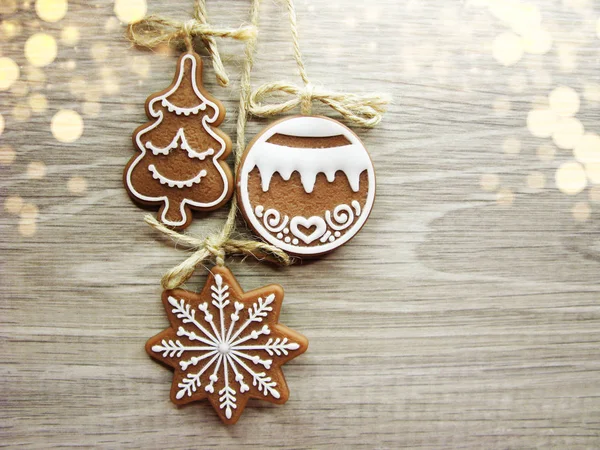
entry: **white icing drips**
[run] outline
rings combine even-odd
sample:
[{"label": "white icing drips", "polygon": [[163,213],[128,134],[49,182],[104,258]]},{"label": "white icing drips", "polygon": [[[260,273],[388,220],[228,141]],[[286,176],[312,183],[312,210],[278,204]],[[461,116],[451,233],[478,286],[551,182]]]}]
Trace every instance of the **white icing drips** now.
[{"label": "white icing drips", "polygon": [[190,187],[195,184],[199,184],[202,178],[207,175],[207,170],[202,170],[194,177],[190,179],[186,180],[173,180],[166,177],[159,173],[159,172],[153,164],[152,164],[147,167],[152,174],[154,179],[157,179],[161,184],[179,188]]},{"label": "white icing drips", "polygon": [[[315,255],[324,253],[339,247],[353,237],[365,223],[373,206],[375,195],[375,175],[372,163],[365,148],[357,136],[345,126],[335,120],[317,116],[295,116],[278,121],[265,130],[246,151],[238,179],[239,197],[240,207],[245,213],[252,227],[267,242],[295,255]],[[300,238],[285,236],[284,227],[283,240],[269,230],[264,222],[264,208],[255,210],[255,199],[250,198],[249,183],[249,175],[255,166],[259,168],[263,190],[268,190],[272,175],[276,172],[289,177],[296,170],[301,176],[301,180],[306,192],[312,191],[317,174],[323,172],[329,181],[333,181],[337,170],[343,171],[348,179],[353,190],[358,191],[361,173],[366,170],[367,195],[363,205],[352,202],[348,211],[340,211],[336,217],[335,210],[328,218],[339,227],[346,223],[348,218],[346,213],[350,212],[354,219],[340,234],[338,230],[328,230],[317,240],[306,246]],[[300,137],[330,137],[343,135],[352,145],[330,148],[311,149],[286,147],[265,143],[276,134],[281,134]],[[314,167],[304,168],[303,163],[314,150]],[[273,196],[281,193],[273,192]],[[330,159],[335,159],[335,165]],[[343,222],[337,223],[338,218]]]},{"label": "white icing drips", "polygon": [[370,158],[362,146],[353,144],[328,148],[303,148],[289,147],[265,142],[261,142],[254,145],[248,154],[244,163],[244,169],[248,174],[255,167],[259,168],[261,179],[261,187],[264,192],[268,191],[273,173],[279,173],[286,182],[296,170],[300,175],[302,184],[306,193],[312,193],[315,185],[317,174],[324,173],[329,182],[334,182],[336,171],[342,171],[346,176],[353,191],[358,193],[360,182],[360,176],[363,171],[368,170],[371,166]]},{"label": "white icing drips", "polygon": [[179,128],[177,133],[169,145],[163,148],[154,146],[149,140],[145,145],[145,147],[151,150],[154,155],[168,155],[171,150],[179,147],[186,151],[190,158],[197,158],[203,161],[206,157],[214,154],[214,149],[210,148],[203,152],[196,152],[188,143],[183,128]]}]

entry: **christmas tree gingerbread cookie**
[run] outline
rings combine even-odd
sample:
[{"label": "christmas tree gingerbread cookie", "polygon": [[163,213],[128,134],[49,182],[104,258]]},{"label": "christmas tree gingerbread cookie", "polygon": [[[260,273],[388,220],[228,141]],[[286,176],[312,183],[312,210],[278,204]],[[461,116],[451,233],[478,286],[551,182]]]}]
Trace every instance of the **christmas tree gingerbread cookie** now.
[{"label": "christmas tree gingerbread cookie", "polygon": [[139,153],[132,157],[124,172],[124,182],[127,190],[133,200],[144,205],[160,205],[159,220],[169,226],[179,229],[187,227],[192,221],[192,210],[213,210],[227,202],[232,195],[233,183],[231,171],[224,160],[231,151],[231,142],[228,136],[218,129],[225,116],[225,110],[222,104],[205,91],[202,85],[202,60],[195,52],[187,52],[180,57],[173,83],[166,89],[150,96],[146,102],[146,114],[151,121],[137,128],[133,135],[133,143]]},{"label": "christmas tree gingerbread cookie", "polygon": [[171,327],[147,341],[146,350],[151,357],[173,368],[174,374],[171,391],[171,400],[180,406],[198,400],[208,399],[224,423],[233,424],[238,420],[250,398],[256,398],[279,404],[285,403],[290,395],[281,367],[285,363],[305,352],[309,344],[304,336],[278,323],[278,319],[283,299],[283,289],[277,285],[272,285],[244,293],[230,271],[223,267],[214,267],[211,271],[202,292],[198,294],[180,289],[168,290],[163,293],[163,301]]},{"label": "christmas tree gingerbread cookie", "polygon": [[349,129],[335,120],[318,116],[295,116],[277,121],[264,130],[249,144],[243,156],[238,173],[237,190],[241,209],[250,227],[267,242],[297,256],[312,257],[332,251],[351,239],[365,223],[373,206],[375,195],[375,175],[373,165],[368,153],[358,137]]}]

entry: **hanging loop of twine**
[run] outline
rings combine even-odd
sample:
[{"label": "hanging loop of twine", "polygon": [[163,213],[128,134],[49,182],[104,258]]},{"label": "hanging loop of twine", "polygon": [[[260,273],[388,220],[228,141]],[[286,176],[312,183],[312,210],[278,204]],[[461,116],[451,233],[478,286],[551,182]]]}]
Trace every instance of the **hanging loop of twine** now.
[{"label": "hanging loop of twine", "polygon": [[161,282],[164,289],[173,289],[179,287],[190,278],[199,264],[214,258],[216,264],[223,267],[225,255],[232,254],[251,256],[259,260],[268,259],[283,265],[291,265],[291,258],[282,250],[274,246],[261,242],[256,241],[231,239],[229,230],[225,229],[218,233],[212,234],[204,238],[199,238],[172,230],[156,220],[153,216],[147,215],[144,219],[147,224],[174,240],[178,244],[190,249],[193,253],[185,260],[163,275]]},{"label": "hanging loop of twine", "polygon": [[[249,112],[258,117],[268,117],[284,113],[300,106],[302,114],[311,114],[311,106],[314,101],[320,102],[332,108],[338,112],[348,121],[355,125],[365,127],[373,127],[381,121],[389,100],[386,96],[380,94],[364,95],[359,95],[348,93],[342,93],[316,87],[309,83],[302,87],[283,81],[268,83],[262,85],[252,92],[249,99]],[[267,99],[278,94],[287,94],[293,97],[288,100],[276,103],[262,103]]]},{"label": "hanging loop of twine", "polygon": [[196,5],[194,18],[182,23],[174,20],[153,15],[148,16],[136,22],[130,24],[128,28],[128,38],[133,44],[151,49],[163,44],[176,47],[184,45],[188,51],[193,51],[192,39],[197,36],[202,39],[211,57],[218,82],[223,86],[228,86],[229,78],[224,68],[215,38],[223,37],[246,41],[255,39],[257,32],[257,27],[252,25],[243,26],[236,28],[223,28],[215,27],[207,23],[206,12],[203,2],[198,1]]}]

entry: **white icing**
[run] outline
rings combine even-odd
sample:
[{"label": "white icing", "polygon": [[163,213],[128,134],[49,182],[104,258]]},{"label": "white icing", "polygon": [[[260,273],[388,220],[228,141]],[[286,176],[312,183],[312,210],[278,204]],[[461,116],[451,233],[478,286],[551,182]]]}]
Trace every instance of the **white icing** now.
[{"label": "white icing", "polygon": [[147,167],[152,174],[154,179],[157,179],[161,184],[179,188],[190,187],[195,184],[199,184],[202,178],[207,175],[206,170],[202,170],[194,177],[187,180],[173,180],[166,177],[160,174],[160,173],[153,164],[152,164]]},{"label": "white icing", "polygon": [[[325,222],[321,217],[315,216],[308,218],[297,216],[290,221],[290,230],[292,234],[307,244],[309,244],[318,239],[324,234],[327,229],[327,226]],[[309,230],[313,228],[315,229],[310,234],[306,234],[298,229],[299,225]]]},{"label": "white icing", "polygon": [[174,112],[178,115],[182,115],[188,116],[191,114],[197,114],[200,110],[204,111],[206,108],[206,103],[202,103],[196,106],[192,107],[185,108],[174,105],[169,101],[165,97],[160,103],[170,111],[168,112]]},{"label": "white icing", "polygon": [[[372,163],[364,146],[353,132],[337,121],[320,116],[295,116],[276,122],[264,131],[247,150],[238,181],[240,205],[252,226],[262,238],[284,250],[299,255],[313,255],[328,252],[342,245],[354,236],[367,220],[373,205],[375,196],[375,175]],[[261,217],[254,214],[253,201],[249,196],[248,186],[249,174],[253,168],[257,166],[257,162],[253,155],[256,149],[273,148],[270,143],[267,147],[262,146],[275,134],[281,134],[304,137],[326,137],[343,135],[352,145],[344,159],[356,158],[357,160],[348,166],[346,175],[352,186],[353,179],[356,190],[358,185],[357,177],[354,173],[360,170],[359,175],[365,170],[367,171],[367,196],[362,210],[353,203],[355,222],[345,230],[344,234],[330,243],[328,238],[318,245],[307,246],[301,241],[298,246],[293,240],[289,243],[280,240],[267,229]],[[261,178],[261,184],[265,182],[268,190],[271,176],[277,171],[283,177],[279,170],[273,170],[274,164],[281,165],[281,171],[291,176],[290,166],[301,166],[307,149],[292,149],[288,147],[277,146],[283,152],[272,155],[277,161],[263,161],[263,157],[259,154]],[[326,159],[330,151],[335,153],[335,149],[312,149],[321,152],[318,156],[322,156],[315,167],[297,169],[302,177],[304,173],[303,186],[309,190],[314,189],[313,174],[324,173],[331,181],[333,166]],[[299,150],[287,165],[285,161],[285,156],[291,156],[290,150]],[[342,161],[341,168],[337,167],[336,170],[343,170],[347,162]]]},{"label": "white icing", "polygon": [[[181,58],[178,79],[172,88],[166,93],[153,99],[149,104],[148,110],[151,116],[157,119],[154,123],[143,129],[135,136],[136,145],[141,152],[129,167],[125,178],[128,189],[138,199],[149,202],[164,202],[164,206],[160,220],[165,224],[171,226],[183,226],[188,220],[185,205],[201,208],[210,208],[222,202],[225,198],[229,189],[229,183],[228,178],[218,159],[226,152],[226,142],[208,125],[217,121],[221,112],[216,104],[203,96],[197,85],[197,62],[193,54],[186,54]],[[159,104],[179,88],[183,78],[186,60],[191,60],[191,82],[195,95],[206,105],[211,107],[214,112],[212,116],[206,115],[202,116],[202,125],[205,131],[219,143],[219,147],[212,156],[212,162],[220,175],[223,185],[223,190],[217,199],[207,202],[200,202],[186,198],[181,201],[179,205],[181,221],[172,221],[167,218],[170,202],[168,196],[151,196],[142,194],[135,189],[132,180],[133,169],[144,159],[147,150],[141,140],[143,135],[159,126],[164,118],[162,109],[155,109],[155,104]]]},{"label": "white icing", "polygon": [[[283,215],[273,207],[264,212],[264,207],[258,204],[255,209],[256,216],[262,218],[262,225],[269,231],[274,234],[279,242],[288,243],[292,242],[295,246],[299,243],[298,238],[308,245],[318,239],[323,243],[329,240],[330,242],[342,236],[341,231],[347,229],[354,223],[356,219],[360,220],[360,216],[353,214],[356,210],[360,212],[360,204],[355,199],[353,202],[354,211],[351,206],[344,204],[337,205],[332,211],[327,210],[324,214],[324,218],[316,216],[312,216],[308,218],[297,216],[291,218],[287,215]],[[298,228],[300,227],[310,230],[314,228],[314,230],[307,234]],[[283,237],[290,233],[296,238]],[[287,226],[289,221],[289,229]]]},{"label": "white icing", "polygon": [[279,173],[284,180],[289,180],[293,172],[298,172],[301,177],[301,181],[305,191],[309,194],[313,192],[317,174],[324,173],[329,182],[333,182],[337,171],[342,171],[346,176],[354,193],[359,190],[360,177],[361,173],[369,168],[371,164],[370,158],[361,145],[347,145],[329,148],[299,148],[282,146],[265,142],[255,144],[248,154],[244,163],[244,170],[250,171],[258,166],[261,178],[261,187],[264,192],[268,191],[273,173]]},{"label": "white icing", "polygon": [[184,129],[180,127],[177,133],[169,145],[163,148],[154,146],[150,141],[146,142],[145,147],[151,150],[154,155],[168,155],[171,150],[176,148],[180,148],[186,151],[189,157],[204,160],[208,156],[214,154],[214,149],[210,148],[202,152],[198,152],[191,147],[186,139]]},{"label": "white icing", "polygon": [[[244,332],[251,324],[263,322],[273,311],[274,294],[270,294],[264,298],[259,297],[245,313],[243,304],[237,301],[231,302],[229,288],[220,274],[215,274],[214,283],[211,287],[211,303],[218,311],[218,318],[211,314],[207,302],[199,305],[197,311],[183,299],[178,299],[172,296],[167,298],[173,312],[185,325],[178,328],[177,335],[204,345],[187,345],[178,340],[164,340],[159,344],[153,346],[152,351],[166,357],[182,358],[177,362],[186,375],[178,385],[177,399],[189,398],[202,386],[201,378],[204,373],[211,371],[208,384],[204,388],[205,392],[215,393],[215,383],[221,380],[224,387],[218,391],[220,409],[224,410],[226,418],[230,419],[238,405],[236,387],[241,394],[250,390],[249,381],[265,396],[280,398],[277,384],[259,366],[269,370],[273,363],[272,359],[261,356],[262,352],[270,357],[287,356],[290,351],[298,350],[301,345],[286,338],[269,338],[266,342],[259,344],[255,342],[272,331],[266,324],[259,328],[254,327],[250,332]],[[225,326],[225,317],[230,317],[229,325]],[[185,356],[189,351],[194,353],[189,359]],[[233,381],[230,377],[230,368],[234,375]],[[200,369],[187,370],[196,367]]]}]

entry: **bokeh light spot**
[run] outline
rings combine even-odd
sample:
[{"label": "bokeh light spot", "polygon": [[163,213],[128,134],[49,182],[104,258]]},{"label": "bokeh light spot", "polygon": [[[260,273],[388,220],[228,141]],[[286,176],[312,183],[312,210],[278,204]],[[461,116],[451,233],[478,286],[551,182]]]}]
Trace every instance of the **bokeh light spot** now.
[{"label": "bokeh light spot", "polygon": [[71,193],[76,195],[80,195],[84,194],[87,190],[87,182],[85,178],[78,176],[74,176],[68,180],[67,187]]},{"label": "bokeh light spot", "polygon": [[557,124],[552,135],[553,142],[560,148],[565,149],[571,149],[575,147],[584,134],[584,128],[581,122],[577,119],[573,117],[569,117],[567,118],[561,118]]},{"label": "bokeh light spot", "polygon": [[31,36],[27,41],[25,45],[25,55],[28,61],[35,67],[43,67],[52,63],[56,57],[57,53],[57,45],[55,40],[51,35],[44,33],[38,33]]},{"label": "bokeh light spot", "polygon": [[4,208],[8,213],[13,214],[18,214],[20,211],[23,205],[23,200],[21,197],[17,196],[9,196],[11,197],[7,197],[4,203]]},{"label": "bokeh light spot", "polygon": [[129,23],[134,22],[141,19],[146,15],[147,7],[146,0],[115,0],[114,11],[117,17],[121,22],[125,23]]},{"label": "bokeh light spot", "polygon": [[61,34],[61,42],[69,46],[73,46],[77,44],[79,40],[80,34],[78,28],[74,26],[67,26],[62,29]]},{"label": "bokeh light spot", "polygon": [[577,202],[573,207],[571,211],[573,217],[576,221],[583,222],[589,219],[591,212],[591,208],[587,202]]},{"label": "bokeh light spot", "polygon": [[80,138],[83,132],[83,121],[81,117],[77,112],[70,110],[59,110],[53,117],[51,123],[51,131],[55,138],[60,142],[69,143],[73,142]]},{"label": "bokeh light spot", "polygon": [[482,174],[480,181],[480,185],[483,190],[488,191],[494,191],[498,188],[500,181],[500,177],[496,174]]},{"label": "bokeh light spot", "polygon": [[28,102],[30,107],[33,112],[40,113],[46,111],[48,104],[47,98],[43,94],[39,93],[34,93],[29,96]]},{"label": "bokeh light spot", "polygon": [[37,15],[43,20],[47,22],[56,22],[62,19],[67,14],[68,4],[67,0],[36,0],[35,7]]},{"label": "bokeh light spot", "polygon": [[19,78],[20,72],[19,67],[11,58],[5,57],[0,57],[0,91],[4,91],[9,89],[14,82]]},{"label": "bokeh light spot", "polygon": [[12,147],[8,146],[2,146],[4,147],[0,147],[0,165],[5,166],[12,164],[16,158],[16,153],[14,149]]},{"label": "bokeh light spot", "polygon": [[550,137],[554,130],[557,121],[557,117],[555,113],[548,109],[535,109],[528,112],[527,122],[527,126],[531,134],[536,137],[545,138]]},{"label": "bokeh light spot", "polygon": [[523,55],[524,51],[522,39],[519,36],[512,32],[506,32],[497,36],[493,42],[492,53],[495,59],[501,64],[505,66],[511,66],[518,62]]},{"label": "bokeh light spot", "polygon": [[542,172],[536,171],[531,173],[527,176],[527,184],[529,188],[538,190],[544,188],[546,179],[544,174]]},{"label": "bokeh light spot", "polygon": [[41,161],[35,161],[28,164],[27,171],[27,177],[31,179],[40,179],[44,178],[47,172],[47,168],[45,164]]},{"label": "bokeh light spot", "polygon": [[582,165],[576,162],[565,162],[556,170],[555,179],[556,185],[560,191],[569,195],[575,195],[581,192],[587,185],[587,179],[585,171]]},{"label": "bokeh light spot", "polygon": [[576,91],[569,87],[565,86],[560,86],[552,91],[549,96],[549,104],[551,109],[560,116],[565,117],[574,116],[579,111],[580,103],[580,98]]},{"label": "bokeh light spot", "polygon": [[591,163],[600,163],[600,136],[594,133],[586,133],[577,143],[573,151],[576,159],[581,162],[586,164]]}]

